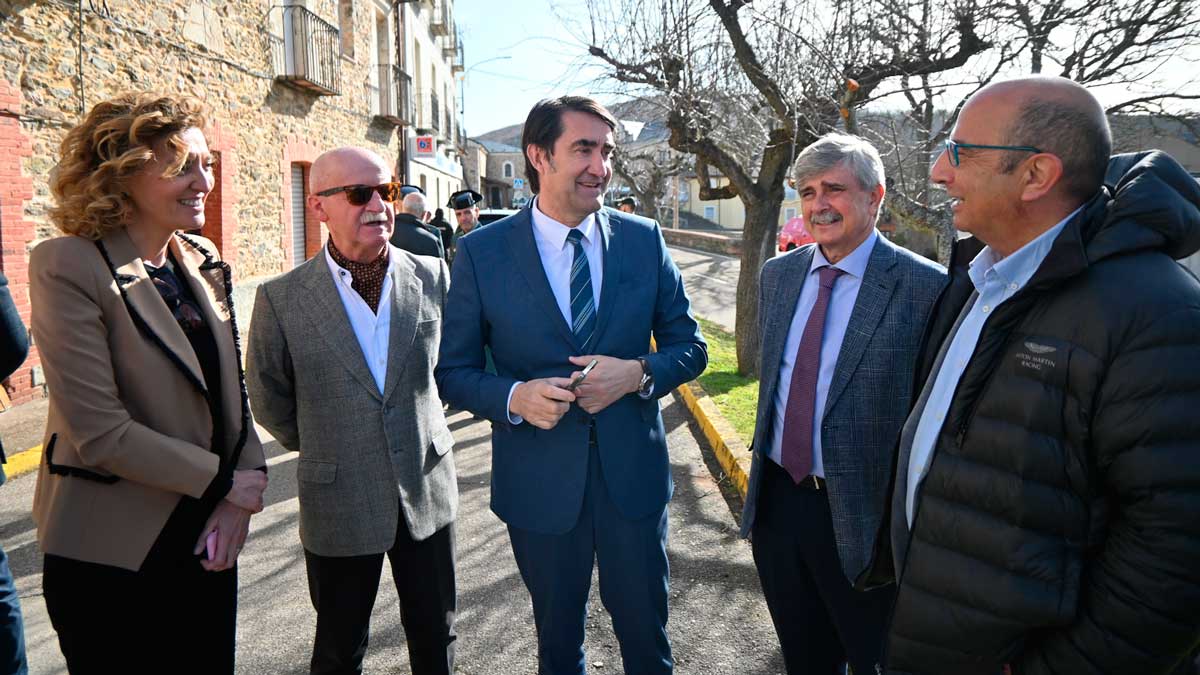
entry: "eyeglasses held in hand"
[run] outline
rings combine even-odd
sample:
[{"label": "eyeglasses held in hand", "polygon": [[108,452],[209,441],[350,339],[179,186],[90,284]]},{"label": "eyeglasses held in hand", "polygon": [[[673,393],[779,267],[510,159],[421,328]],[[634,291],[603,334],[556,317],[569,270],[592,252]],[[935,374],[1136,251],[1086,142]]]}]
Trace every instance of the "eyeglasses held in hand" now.
[{"label": "eyeglasses held in hand", "polygon": [[959,166],[960,162],[959,149],[965,149],[1005,150],[1038,153],[1044,152],[1040,149],[1035,147],[1028,146],[987,145],[963,143],[957,142],[947,138],[944,142],[945,150],[952,166]]},{"label": "eyeglasses held in hand", "polygon": [[390,182],[374,186],[358,185],[350,185],[337,187],[317,192],[316,196],[331,196],[340,192],[345,193],[347,201],[354,206],[361,206],[370,201],[372,192],[377,192],[384,202],[396,202],[402,200],[404,184],[396,182]]}]

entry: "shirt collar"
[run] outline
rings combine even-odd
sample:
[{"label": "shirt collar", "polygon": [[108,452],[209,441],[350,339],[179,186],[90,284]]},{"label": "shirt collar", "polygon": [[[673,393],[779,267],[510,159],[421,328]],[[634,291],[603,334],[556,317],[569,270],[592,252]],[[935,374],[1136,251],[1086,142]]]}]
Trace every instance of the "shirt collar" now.
[{"label": "shirt collar", "polygon": [[[351,275],[351,279],[353,279],[354,270],[340,264],[330,249],[336,250],[332,243],[332,240],[327,240],[327,245],[322,248],[328,266],[332,274],[337,278],[339,270],[344,271]],[[391,268],[391,264],[390,245],[384,247],[380,257],[370,263],[358,263],[358,265],[368,266],[379,263],[381,257],[383,261],[383,265],[387,271],[385,277],[390,274]],[[336,255],[344,259],[338,250]]]},{"label": "shirt collar", "polygon": [[815,247],[815,251],[810,267],[810,274],[825,266],[833,266],[847,274],[852,275],[861,279],[864,275],[869,262],[871,253],[878,239],[878,232],[873,227],[868,237],[847,256],[835,264],[830,264],[823,254],[819,245]]},{"label": "shirt collar", "polygon": [[1073,211],[1053,226],[1008,256],[997,262],[994,250],[989,246],[985,246],[969,265],[968,274],[975,288],[982,294],[984,285],[990,272],[1003,284],[1015,291],[1023,287],[1032,277],[1047,256],[1055,240],[1068,221],[1081,210],[1082,206]]},{"label": "shirt collar", "polygon": [[571,229],[578,229],[586,243],[593,243],[597,227],[595,213],[590,214],[575,228],[571,228],[543,213],[540,209],[538,203],[539,199],[535,197],[531,210],[533,226],[538,239],[551,245],[557,250],[563,248],[566,244],[566,238]]}]

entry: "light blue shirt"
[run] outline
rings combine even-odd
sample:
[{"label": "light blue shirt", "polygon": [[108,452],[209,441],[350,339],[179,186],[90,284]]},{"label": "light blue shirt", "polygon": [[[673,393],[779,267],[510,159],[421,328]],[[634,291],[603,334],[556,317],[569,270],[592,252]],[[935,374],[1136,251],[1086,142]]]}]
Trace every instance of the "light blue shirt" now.
[{"label": "light blue shirt", "polygon": [[[835,281],[826,310],[814,404],[814,417],[812,427],[813,475],[824,477],[821,438],[821,427],[830,386],[845,335],[870,257],[879,235],[873,228],[867,238],[848,255],[833,266],[845,272]],[[782,467],[782,443],[785,415],[795,361],[804,330],[817,299],[820,285],[818,269],[830,265],[818,246],[814,252],[808,273],[795,307],[779,368],[779,378],[773,403],[773,431],[768,456]]]},{"label": "light blue shirt", "polygon": [[978,296],[953,337],[940,369],[931,375],[935,379],[913,439],[908,470],[906,509],[908,525],[912,527],[917,491],[931,463],[937,439],[940,434],[959,382],[974,352],[985,322],[996,309],[1026,285],[1045,259],[1055,240],[1066,224],[1080,209],[1076,209],[1064,219],[1007,257],[998,261],[990,246],[984,248],[970,263],[968,272]]}]

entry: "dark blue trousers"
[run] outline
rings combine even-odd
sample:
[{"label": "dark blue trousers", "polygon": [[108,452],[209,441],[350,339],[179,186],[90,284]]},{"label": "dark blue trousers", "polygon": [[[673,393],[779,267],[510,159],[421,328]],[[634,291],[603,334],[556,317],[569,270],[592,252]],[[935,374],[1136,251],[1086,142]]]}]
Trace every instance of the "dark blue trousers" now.
[{"label": "dark blue trousers", "polygon": [[17,593],[6,553],[0,548],[0,673],[7,675],[24,675],[28,674],[22,617]]},{"label": "dark blue trousers", "polygon": [[578,675],[586,672],[583,640],[593,561],[598,565],[600,597],[613,622],[626,675],[671,674],[674,664],[666,631],[669,568],[666,551],[667,533],[667,509],[636,521],[623,518],[609,497],[595,442],[589,446],[588,478],[580,518],[573,529],[562,535],[545,535],[509,526],[510,540],[520,572],[531,597],[539,644],[539,675]]}]

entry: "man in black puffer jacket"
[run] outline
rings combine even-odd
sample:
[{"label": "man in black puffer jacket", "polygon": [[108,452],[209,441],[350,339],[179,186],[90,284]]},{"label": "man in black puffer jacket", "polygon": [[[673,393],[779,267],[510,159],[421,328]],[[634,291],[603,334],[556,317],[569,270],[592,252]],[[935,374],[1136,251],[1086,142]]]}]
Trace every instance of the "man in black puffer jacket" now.
[{"label": "man in black puffer jacket", "polygon": [[1200,643],[1200,282],[1175,261],[1200,249],[1200,185],[1167,155],[1157,152],[1108,157],[1112,143],[1103,110],[1085,88],[1062,78],[1028,78],[988,85],[969,100],[931,176],[953,197],[955,226],[988,245],[980,251],[974,239],[959,242],[951,262],[951,282],[933,310],[918,367],[916,404],[902,433],[890,507],[891,536],[881,536],[873,568],[858,581],[863,588],[897,578],[900,584],[884,655],[890,670],[923,674],[1168,673]]}]

